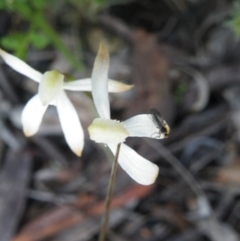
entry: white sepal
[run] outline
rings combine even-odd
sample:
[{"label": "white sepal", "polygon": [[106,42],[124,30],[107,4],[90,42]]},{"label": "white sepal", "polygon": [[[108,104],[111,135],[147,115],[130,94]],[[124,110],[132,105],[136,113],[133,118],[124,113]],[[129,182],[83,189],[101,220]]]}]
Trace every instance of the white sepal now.
[{"label": "white sepal", "polygon": [[134,137],[146,137],[158,139],[162,139],[166,137],[165,136],[163,133],[161,133],[159,128],[155,125],[151,115],[145,114],[141,114],[128,119],[122,122],[125,127],[128,131],[129,132],[129,136]]},{"label": "white sepal", "polygon": [[[64,83],[63,88],[67,90],[74,91],[92,91],[92,87],[91,78],[85,78],[87,79],[82,79]],[[111,92],[115,93],[122,92],[129,90],[135,86],[131,85],[128,85],[115,80],[108,79],[108,91]]]},{"label": "white sepal", "polygon": [[96,118],[88,128],[90,136],[90,139],[93,140],[98,143],[112,144],[116,145],[125,141],[125,140],[128,136],[129,135],[127,131],[124,127],[119,121],[107,119],[100,118]]},{"label": "white sepal", "polygon": [[47,105],[51,103],[59,94],[62,89],[64,77],[61,73],[56,70],[51,70],[53,71],[48,71],[44,73],[40,83],[39,86],[39,95],[43,105]]},{"label": "white sepal", "polygon": [[[159,171],[159,170],[158,166],[152,163],[138,154],[131,148],[124,144],[121,144],[120,152],[118,161],[120,165],[134,180],[140,184],[145,185],[149,185],[154,183],[158,175]],[[117,145],[111,145],[108,145],[110,149],[113,153],[115,155],[116,153]]]},{"label": "white sepal", "polygon": [[18,72],[39,83],[41,81],[42,75],[42,74],[31,67],[25,63],[25,62],[18,58],[8,53],[1,49],[0,50],[0,55],[9,66]]},{"label": "white sepal", "polygon": [[42,120],[44,114],[47,108],[47,106],[43,106],[41,102],[38,94],[37,94],[28,101],[23,110],[21,118],[22,120],[24,134],[29,137],[30,136],[35,135],[38,130]]},{"label": "white sepal", "polygon": [[57,109],[59,116],[60,122],[66,141],[71,149],[76,155],[81,156],[84,144],[84,135],[83,131],[77,112],[64,91],[61,91],[56,102]]},{"label": "white sepal", "polygon": [[108,77],[109,61],[109,56],[108,52],[102,44],[100,44],[99,50],[96,58],[94,64],[92,75],[92,94],[95,105],[96,108],[100,117],[103,118],[110,119],[110,108],[108,90]]},{"label": "white sepal", "polygon": [[84,79],[76,80],[68,82],[65,82],[63,86],[63,87],[65,90],[76,91],[91,91],[92,89],[92,87],[91,78],[86,78]]},{"label": "white sepal", "polygon": [[127,91],[133,88],[134,86],[135,85],[131,85],[125,84],[121,82],[114,80],[109,79],[108,82],[108,91],[112,93],[115,93]]}]

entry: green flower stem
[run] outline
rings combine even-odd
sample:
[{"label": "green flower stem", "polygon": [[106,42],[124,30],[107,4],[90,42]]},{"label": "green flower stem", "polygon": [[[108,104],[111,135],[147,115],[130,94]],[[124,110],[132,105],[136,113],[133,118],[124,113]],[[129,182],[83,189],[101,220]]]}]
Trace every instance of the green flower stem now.
[{"label": "green flower stem", "polygon": [[119,143],[117,147],[117,149],[114,161],[112,165],[112,167],[109,182],[106,198],[105,203],[104,215],[102,219],[101,225],[99,238],[98,241],[104,241],[105,239],[106,234],[108,226],[109,217],[110,209],[110,205],[112,197],[114,184],[115,180],[118,163],[118,159],[120,151],[121,143]]}]

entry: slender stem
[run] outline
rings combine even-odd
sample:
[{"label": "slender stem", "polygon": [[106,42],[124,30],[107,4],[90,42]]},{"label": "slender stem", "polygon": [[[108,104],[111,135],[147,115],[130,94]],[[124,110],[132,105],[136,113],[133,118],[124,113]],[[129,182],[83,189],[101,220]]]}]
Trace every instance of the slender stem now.
[{"label": "slender stem", "polygon": [[120,151],[121,143],[119,143],[117,147],[115,158],[113,163],[112,166],[109,182],[108,187],[105,203],[104,215],[102,219],[101,224],[100,233],[98,241],[104,241],[105,239],[106,234],[108,226],[109,217],[110,211],[110,205],[112,197],[114,184],[115,180],[118,163],[118,159]]}]

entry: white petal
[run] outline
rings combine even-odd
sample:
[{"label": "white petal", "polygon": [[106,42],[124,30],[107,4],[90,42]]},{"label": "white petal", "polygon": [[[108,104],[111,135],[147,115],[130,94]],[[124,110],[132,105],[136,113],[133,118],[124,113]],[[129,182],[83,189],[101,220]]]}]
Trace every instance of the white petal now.
[{"label": "white petal", "polygon": [[61,91],[57,101],[56,103],[61,125],[63,130],[63,131],[66,141],[71,149],[76,155],[81,156],[84,144],[84,135],[83,131],[77,112],[64,91]]},{"label": "white petal", "polygon": [[127,131],[124,127],[119,121],[107,119],[100,118],[96,118],[93,122],[88,128],[90,136],[90,139],[93,140],[98,143],[112,144],[116,144],[126,141],[124,140],[128,137],[128,133]]},{"label": "white petal", "polygon": [[0,54],[1,56],[7,64],[15,70],[20,73],[37,82],[40,82],[42,77],[42,74],[39,72],[35,70],[20,59],[4,51],[5,50],[0,49]]},{"label": "white petal", "polygon": [[143,114],[141,114],[133,117],[122,122],[125,127],[128,131],[129,132],[129,136],[136,137],[146,137],[158,139],[162,139],[166,137],[165,136],[163,132],[162,134],[161,131],[155,124],[153,120],[151,115]]},{"label": "white petal", "polygon": [[110,108],[108,92],[108,77],[109,61],[109,56],[108,52],[102,44],[100,44],[99,50],[96,58],[94,64],[92,75],[92,94],[96,109],[97,109],[99,116],[103,118],[110,119]]},{"label": "white petal", "polygon": [[75,81],[65,82],[63,86],[63,87],[65,90],[76,91],[92,91],[92,87],[91,78],[85,78],[87,79],[73,80]]},{"label": "white petal", "polygon": [[44,73],[40,83],[39,86],[39,95],[43,105],[46,105],[51,103],[59,94],[62,90],[63,83],[64,77],[61,73],[56,70],[52,70]]},{"label": "white petal", "polygon": [[118,81],[109,79],[108,82],[108,91],[114,93],[123,92],[129,90],[135,86],[133,85],[128,85]]},{"label": "white petal", "polygon": [[[159,172],[159,170],[158,166],[152,163],[138,154],[131,148],[124,144],[121,144],[120,152],[118,161],[122,168],[137,182],[143,185],[149,185],[155,182]],[[115,145],[108,145],[110,149],[113,153],[115,156],[116,152],[117,146]]]},{"label": "white petal", "polygon": [[25,107],[24,107],[21,118],[22,120],[24,134],[27,136],[31,136],[35,134],[38,130],[42,120],[44,114],[47,108],[47,106],[43,106],[41,102],[38,94],[37,94],[29,100]]},{"label": "white petal", "polygon": [[[67,90],[74,91],[92,91],[92,87],[91,78],[85,78],[87,79],[82,79],[64,83],[63,88]],[[123,92],[129,90],[135,86],[131,85],[128,85],[115,80],[108,79],[108,91],[111,92]]]}]

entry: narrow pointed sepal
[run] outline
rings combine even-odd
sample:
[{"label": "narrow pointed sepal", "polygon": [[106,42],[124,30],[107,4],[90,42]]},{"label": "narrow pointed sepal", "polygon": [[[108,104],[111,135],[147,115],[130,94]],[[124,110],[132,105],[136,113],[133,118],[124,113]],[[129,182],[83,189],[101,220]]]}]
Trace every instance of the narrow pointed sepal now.
[{"label": "narrow pointed sepal", "polygon": [[[91,78],[85,78],[87,79],[82,79],[64,83],[63,88],[67,90],[74,91],[92,91],[92,87]],[[114,80],[108,79],[108,91],[114,93],[122,92],[127,91],[134,87],[134,85],[130,85]]]},{"label": "narrow pointed sepal", "polygon": [[38,94],[37,94],[29,100],[25,107],[24,107],[21,118],[22,120],[24,134],[28,137],[33,135],[36,134],[42,121],[43,116],[47,108],[47,106],[43,106],[41,102]]},{"label": "narrow pointed sepal", "polygon": [[[125,127],[128,131],[129,132],[129,136],[134,137],[147,137],[157,139],[161,139],[166,138],[166,133],[161,129],[164,128],[165,131],[170,132],[170,129],[168,125],[164,122],[165,124],[166,125],[161,128],[155,123],[154,122],[152,115],[146,114],[142,114],[130,118],[122,122]],[[165,130],[166,129],[167,127],[167,130]]]},{"label": "narrow pointed sepal", "polygon": [[[159,169],[157,165],[144,158],[141,156],[131,148],[124,144],[121,144],[120,152],[119,156],[118,161],[121,167],[127,172],[130,177],[140,184],[145,185],[150,185],[154,183],[158,175],[159,171]],[[110,149],[113,153],[115,156],[117,146],[110,144],[112,145],[108,145]]]},{"label": "narrow pointed sepal", "polygon": [[7,64],[12,68],[18,72],[33,80],[37,82],[40,82],[42,77],[42,74],[31,67],[25,63],[25,62],[18,58],[6,52],[0,48],[0,56],[2,57],[6,64]]},{"label": "narrow pointed sepal", "polygon": [[134,86],[135,85],[131,85],[125,84],[121,82],[114,80],[109,79],[108,82],[108,91],[112,93],[115,93],[127,91],[133,88]]},{"label": "narrow pointed sepal", "polygon": [[95,105],[96,108],[100,117],[103,118],[110,119],[110,108],[108,92],[108,74],[110,58],[107,50],[104,46],[103,44],[100,44],[99,50],[96,58],[94,64],[92,75],[92,94]]},{"label": "narrow pointed sepal", "polygon": [[60,122],[66,141],[71,149],[77,156],[81,156],[84,145],[84,133],[77,113],[73,105],[72,104],[64,91],[61,91],[58,98],[56,102],[57,109],[59,116]]}]

